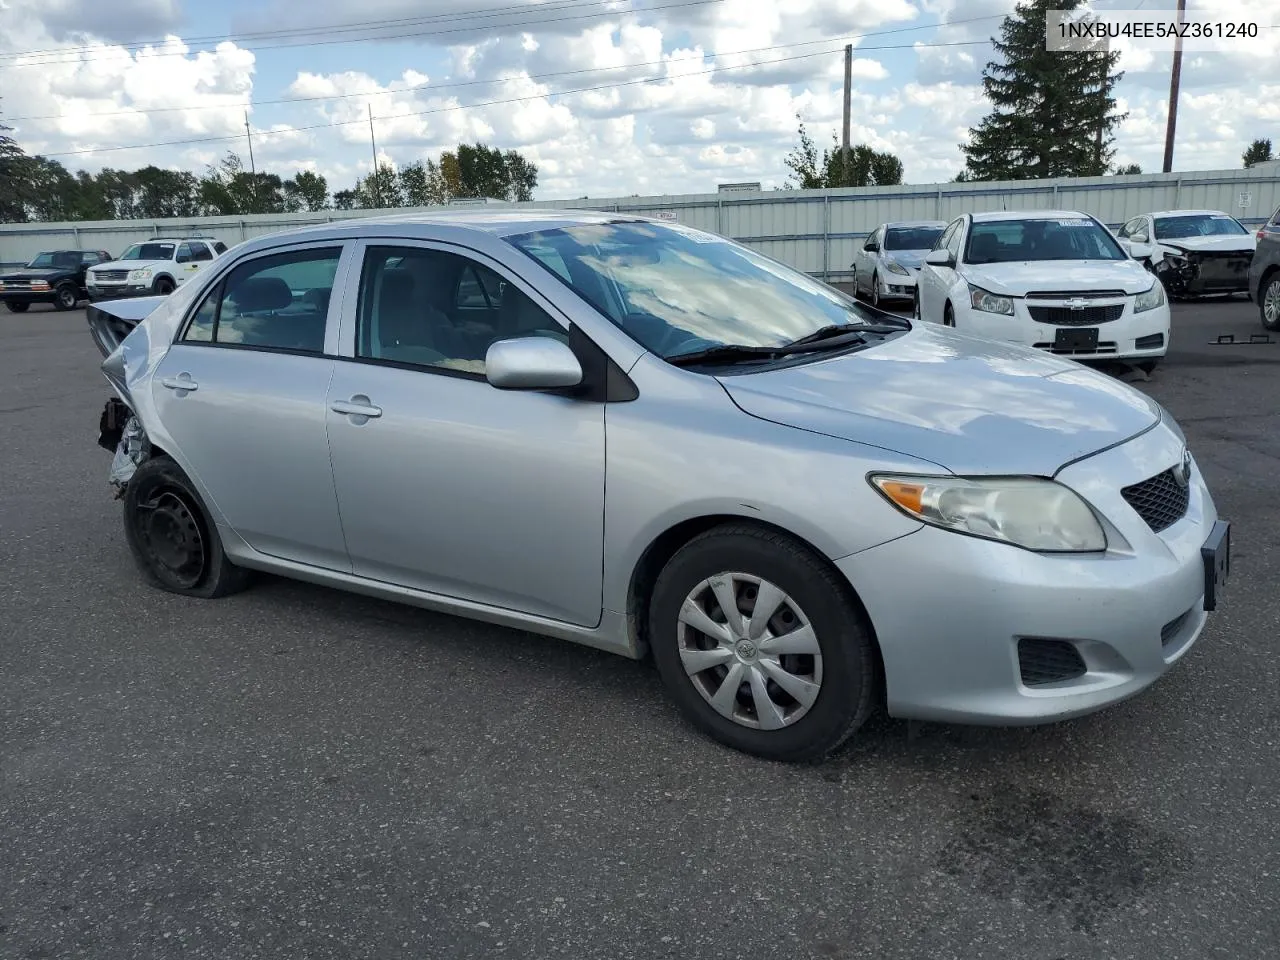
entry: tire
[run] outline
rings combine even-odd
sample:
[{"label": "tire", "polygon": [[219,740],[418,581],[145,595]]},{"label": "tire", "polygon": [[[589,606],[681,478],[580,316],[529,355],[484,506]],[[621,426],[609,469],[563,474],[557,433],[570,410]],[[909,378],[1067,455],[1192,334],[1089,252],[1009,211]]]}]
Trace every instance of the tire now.
[{"label": "tire", "polygon": [[9,311],[15,313],[24,313],[28,311],[30,304],[22,302],[6,302],[6,306]]},{"label": "tire", "polygon": [[922,318],[919,291],[917,287],[913,292],[913,320],[917,323],[922,322]]},{"label": "tire", "polygon": [[56,288],[54,304],[57,311],[66,311],[74,309],[79,301],[79,292],[73,284],[64,283]]},{"label": "tire", "polygon": [[871,282],[870,301],[872,305],[878,309],[882,308],[879,290],[878,273],[873,271]]},{"label": "tire", "polygon": [[175,285],[172,279],[162,276],[155,281],[153,285],[153,290],[156,295],[166,295],[173,292]]},{"label": "tire", "polygon": [[956,327],[953,308],[949,302],[944,305],[943,320],[943,325],[947,327]]},{"label": "tire", "polygon": [[244,590],[251,582],[251,572],[233,565],[226,556],[214,525],[192,484],[177,464],[167,456],[157,456],[142,463],[129,481],[124,498],[124,526],[130,549],[143,576],[154,587],[185,596],[209,599],[226,596]]},{"label": "tire", "polygon": [[1156,370],[1160,364],[1160,358],[1155,358],[1136,362],[1135,366],[1148,376]]},{"label": "tire", "polygon": [[1270,331],[1280,330],[1280,271],[1274,271],[1265,277],[1259,289],[1259,316],[1263,327]]},{"label": "tire", "polygon": [[854,268],[852,278],[853,292],[854,300],[861,300],[863,297],[856,268]]},{"label": "tire", "polygon": [[[789,762],[819,761],[843,744],[864,722],[872,711],[879,683],[871,631],[843,578],[804,546],[781,533],[747,524],[726,524],[696,537],[675,555],[660,574],[649,601],[648,635],[655,662],[668,692],[686,718],[704,733],[728,746],[767,759]],[[740,603],[753,609],[764,583],[785,595],[768,624],[770,635],[752,638],[725,626],[719,640],[682,621],[682,611],[696,605],[709,629],[718,628],[725,618],[709,583],[728,573]],[[798,640],[803,626],[810,626],[812,641],[804,643],[819,654],[790,652],[769,657],[764,645],[788,633]],[[710,699],[725,687],[731,669],[741,678],[720,709]],[[808,704],[790,696],[772,678],[781,674],[805,701],[817,690]],[[686,659],[707,665],[690,673],[686,668]],[[766,709],[756,709],[763,695]]]}]

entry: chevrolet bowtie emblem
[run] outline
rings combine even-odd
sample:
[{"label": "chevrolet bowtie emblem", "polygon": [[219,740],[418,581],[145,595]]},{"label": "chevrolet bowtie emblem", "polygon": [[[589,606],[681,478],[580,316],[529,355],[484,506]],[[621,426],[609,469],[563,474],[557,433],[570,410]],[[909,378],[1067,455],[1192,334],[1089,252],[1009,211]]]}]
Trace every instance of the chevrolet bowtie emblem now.
[{"label": "chevrolet bowtie emblem", "polygon": [[1065,306],[1074,311],[1084,310],[1089,303],[1090,302],[1082,298],[1073,298],[1065,301]]}]

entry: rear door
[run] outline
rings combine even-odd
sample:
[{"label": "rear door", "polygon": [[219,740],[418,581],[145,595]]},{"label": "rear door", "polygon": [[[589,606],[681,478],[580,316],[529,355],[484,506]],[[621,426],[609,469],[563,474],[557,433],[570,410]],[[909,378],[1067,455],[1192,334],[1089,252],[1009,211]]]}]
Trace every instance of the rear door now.
[{"label": "rear door", "polygon": [[171,451],[236,533],[262,554],[345,572],[350,569],[339,521],[326,435],[325,396],[334,367],[333,348],[337,341],[336,320],[329,322],[329,296],[346,266],[342,243],[295,246],[245,259],[224,275],[202,299],[154,375],[152,391],[161,422],[175,449]]}]

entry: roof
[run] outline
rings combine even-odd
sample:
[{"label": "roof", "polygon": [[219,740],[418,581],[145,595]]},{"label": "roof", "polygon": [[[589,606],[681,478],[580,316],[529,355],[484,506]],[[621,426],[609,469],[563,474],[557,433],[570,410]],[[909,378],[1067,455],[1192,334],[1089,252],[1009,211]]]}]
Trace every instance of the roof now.
[{"label": "roof", "polygon": [[1220,210],[1194,209],[1183,209],[1177,210],[1156,211],[1148,214],[1153,217],[1190,216],[1204,215],[1231,216],[1225,212]]},{"label": "roof", "polygon": [[991,211],[976,213],[972,215],[974,222],[994,222],[1010,220],[1041,219],[1085,219],[1089,216],[1081,211],[1063,210],[1010,210],[1006,211]]},{"label": "roof", "polygon": [[619,220],[645,219],[635,214],[565,209],[487,209],[469,208],[461,210],[446,210],[353,218],[299,227],[273,234],[274,237],[291,236],[344,228],[357,228],[361,231],[386,227],[445,226],[457,229],[480,231],[502,237],[510,235],[578,225],[601,224]]},{"label": "roof", "polygon": [[883,225],[890,228],[907,227],[940,227],[945,228],[947,225],[947,221],[937,220],[910,220],[906,221],[889,221]]}]

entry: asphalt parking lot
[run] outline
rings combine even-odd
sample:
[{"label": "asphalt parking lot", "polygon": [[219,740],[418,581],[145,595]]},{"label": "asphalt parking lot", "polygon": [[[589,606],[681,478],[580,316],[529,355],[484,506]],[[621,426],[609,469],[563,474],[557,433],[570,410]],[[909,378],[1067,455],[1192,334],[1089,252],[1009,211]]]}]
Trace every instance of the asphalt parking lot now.
[{"label": "asphalt parking lot", "polygon": [[679,719],[650,667],[555,641],[273,578],[222,602],[189,601],[147,589],[134,571],[106,477],[111,455],[94,445],[106,390],[81,311],[0,316],[0,957],[437,958],[1008,958],[1014,960],[1267,958],[1280,956],[1280,516],[1280,345],[1209,345],[1219,334],[1262,334],[1252,303],[1175,304],[1172,354],[1147,382],[1137,382],[1178,416],[1233,532],[1233,582],[1200,642],[1166,678],[1137,699],[1082,720],[1031,729],[979,729],[875,720],[838,759],[816,767],[773,766],[704,741]]}]

